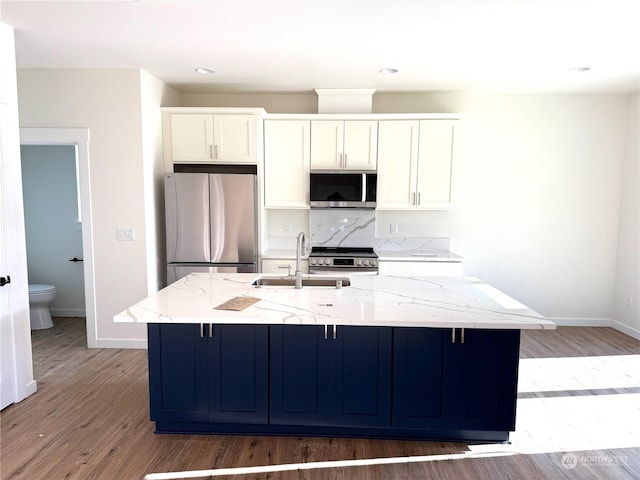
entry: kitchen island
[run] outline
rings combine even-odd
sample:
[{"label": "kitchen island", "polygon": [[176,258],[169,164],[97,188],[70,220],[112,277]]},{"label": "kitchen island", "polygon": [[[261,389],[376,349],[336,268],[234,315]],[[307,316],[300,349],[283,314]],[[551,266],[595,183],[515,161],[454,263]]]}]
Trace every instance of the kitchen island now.
[{"label": "kitchen island", "polygon": [[[157,433],[192,433],[338,436],[486,441],[505,441],[514,428],[520,330],[555,328],[555,324],[478,279],[468,278],[353,276],[341,287],[319,287],[255,286],[256,274],[191,274],[115,316],[115,321],[148,323],[151,420],[155,420]],[[250,298],[254,303],[240,311],[216,309],[229,300]]]}]

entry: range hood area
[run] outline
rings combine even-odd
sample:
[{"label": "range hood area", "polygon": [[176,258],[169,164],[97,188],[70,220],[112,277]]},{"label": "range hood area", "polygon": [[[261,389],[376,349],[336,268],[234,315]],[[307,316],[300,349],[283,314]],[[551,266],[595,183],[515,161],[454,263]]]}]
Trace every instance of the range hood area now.
[{"label": "range hood area", "polygon": [[373,97],[376,89],[315,89],[318,96],[318,114],[371,114]]}]

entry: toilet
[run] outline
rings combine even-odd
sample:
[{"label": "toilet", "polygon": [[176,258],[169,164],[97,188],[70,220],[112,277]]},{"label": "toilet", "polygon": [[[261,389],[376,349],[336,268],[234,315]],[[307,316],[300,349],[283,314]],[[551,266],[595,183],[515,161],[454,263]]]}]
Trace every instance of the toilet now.
[{"label": "toilet", "polygon": [[56,293],[56,289],[54,285],[38,284],[29,284],[30,323],[32,331],[33,330],[45,329],[53,327],[53,323],[49,309],[49,305],[55,297]]}]

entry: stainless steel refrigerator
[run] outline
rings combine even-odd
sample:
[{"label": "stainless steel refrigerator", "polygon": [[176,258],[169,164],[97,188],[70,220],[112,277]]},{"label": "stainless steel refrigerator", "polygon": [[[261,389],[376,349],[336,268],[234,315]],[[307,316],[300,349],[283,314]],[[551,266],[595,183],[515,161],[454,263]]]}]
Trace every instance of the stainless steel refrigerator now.
[{"label": "stainless steel refrigerator", "polygon": [[170,284],[192,272],[257,272],[256,183],[256,176],[252,174],[224,173],[167,173],[165,179],[166,245],[167,249],[167,283]]}]

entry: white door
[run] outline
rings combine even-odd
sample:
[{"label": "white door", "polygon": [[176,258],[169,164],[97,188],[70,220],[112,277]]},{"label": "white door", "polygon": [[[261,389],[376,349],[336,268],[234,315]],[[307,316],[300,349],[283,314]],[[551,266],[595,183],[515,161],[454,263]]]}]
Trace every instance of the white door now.
[{"label": "white door", "polygon": [[264,124],[265,154],[264,182],[265,208],[309,208],[310,138],[310,122],[306,120],[266,120]]},{"label": "white door", "polygon": [[230,115],[217,114],[213,116],[214,154],[214,160],[218,162],[231,163],[256,163],[257,159],[256,139],[257,119],[255,115]]},{"label": "white door", "polygon": [[378,121],[346,121],[344,128],[344,155],[343,168],[350,170],[368,170],[375,171],[377,164],[377,141]]},{"label": "white door", "polygon": [[171,120],[172,158],[175,163],[186,163],[209,162],[213,161],[214,157],[213,144],[213,115],[207,114],[172,114]]},{"label": "white door", "polygon": [[[12,284],[8,283],[0,287],[0,404],[1,409],[14,402],[16,397],[15,392],[13,336],[11,323],[13,316],[11,311],[10,292]],[[8,261],[8,249],[7,240],[10,233],[7,227],[5,215],[5,207],[6,203],[5,196],[5,177],[3,165],[5,157],[4,148],[0,148],[0,278],[0,283],[5,283],[10,276]],[[0,147],[4,144],[1,139],[5,127],[5,121],[0,121]]]},{"label": "white door", "polygon": [[377,209],[415,209],[416,193],[416,178],[418,150],[419,121],[408,120],[379,121],[378,138],[378,176]]},{"label": "white door", "polygon": [[455,122],[450,120],[421,120],[420,125],[419,156],[417,178],[417,197],[416,204],[418,208],[430,208],[445,207],[451,203],[452,159]]},{"label": "white door", "polygon": [[343,169],[344,121],[334,121],[318,120],[316,121],[311,121],[311,169]]}]

